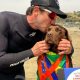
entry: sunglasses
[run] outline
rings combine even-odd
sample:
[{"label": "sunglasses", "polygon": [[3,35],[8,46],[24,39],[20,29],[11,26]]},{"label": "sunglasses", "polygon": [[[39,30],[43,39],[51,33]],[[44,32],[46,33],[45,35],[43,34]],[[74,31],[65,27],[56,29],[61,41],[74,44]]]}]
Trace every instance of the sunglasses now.
[{"label": "sunglasses", "polygon": [[48,17],[49,15],[49,18],[53,20],[54,18],[55,20],[56,14],[56,13],[49,11],[51,10],[45,9],[43,10],[49,13]]}]

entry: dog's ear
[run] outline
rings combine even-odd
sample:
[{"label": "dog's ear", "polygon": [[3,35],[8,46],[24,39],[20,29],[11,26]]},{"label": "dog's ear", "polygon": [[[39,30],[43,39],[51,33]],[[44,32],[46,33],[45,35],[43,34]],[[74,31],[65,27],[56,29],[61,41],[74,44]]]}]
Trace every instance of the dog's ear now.
[{"label": "dog's ear", "polygon": [[61,29],[62,30],[59,36],[62,40],[63,37],[63,39],[67,39],[67,40],[71,41],[69,34],[67,29],[61,26],[59,26]]},{"label": "dog's ear", "polygon": [[65,28],[65,38],[68,40],[70,40],[70,37],[68,32]]},{"label": "dog's ear", "polygon": [[66,39],[70,41],[71,43],[72,41],[71,40],[68,32],[67,29],[63,28],[65,29],[65,34],[64,39]]},{"label": "dog's ear", "polygon": [[67,36],[65,34],[65,29],[64,28],[60,26],[59,29],[60,27],[59,33],[59,37],[58,35],[59,39],[58,37],[59,41],[62,39],[67,39]]}]

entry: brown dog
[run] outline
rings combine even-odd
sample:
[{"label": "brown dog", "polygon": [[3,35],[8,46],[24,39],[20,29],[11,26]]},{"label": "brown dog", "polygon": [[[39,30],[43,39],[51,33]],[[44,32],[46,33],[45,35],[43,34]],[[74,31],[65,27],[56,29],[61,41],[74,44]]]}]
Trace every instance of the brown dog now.
[{"label": "brown dog", "polygon": [[[46,79],[53,80],[57,80],[57,76],[56,79],[54,78],[52,74],[55,74],[56,76],[56,70],[59,68],[67,68],[72,66],[71,58],[70,60],[68,55],[59,55],[58,52],[60,52],[57,48],[59,43],[61,40],[62,39],[66,39],[70,41],[71,41],[69,37],[68,32],[65,28],[59,25],[51,25],[47,30],[46,36],[45,39],[46,43],[50,45],[50,51],[48,53],[44,54],[43,53],[40,57],[39,55],[38,62],[38,74],[37,72],[38,79],[36,80],[48,80]],[[52,76],[53,79],[51,79]]]},{"label": "brown dog", "polygon": [[60,25],[55,25],[53,26],[54,25],[50,26],[47,30],[47,33],[45,39],[45,40],[50,46],[50,50],[55,52],[58,53],[59,51],[57,49],[58,45],[61,40],[62,39],[66,39],[70,41],[69,34],[68,36],[68,31],[63,27]]}]

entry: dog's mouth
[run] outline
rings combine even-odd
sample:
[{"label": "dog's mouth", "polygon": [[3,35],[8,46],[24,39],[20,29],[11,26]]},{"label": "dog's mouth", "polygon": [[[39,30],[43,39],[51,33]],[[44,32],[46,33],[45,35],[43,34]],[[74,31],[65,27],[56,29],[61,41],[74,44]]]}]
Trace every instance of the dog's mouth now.
[{"label": "dog's mouth", "polygon": [[44,40],[47,42],[45,43],[52,44],[55,42],[51,41],[51,39]]},{"label": "dog's mouth", "polygon": [[53,45],[53,44],[58,45],[59,42],[57,38],[53,37],[55,38],[49,36],[49,38],[47,35],[45,39],[46,43]]},{"label": "dog's mouth", "polygon": [[45,39],[46,43],[51,44],[53,43],[52,38],[50,37],[46,37]]}]

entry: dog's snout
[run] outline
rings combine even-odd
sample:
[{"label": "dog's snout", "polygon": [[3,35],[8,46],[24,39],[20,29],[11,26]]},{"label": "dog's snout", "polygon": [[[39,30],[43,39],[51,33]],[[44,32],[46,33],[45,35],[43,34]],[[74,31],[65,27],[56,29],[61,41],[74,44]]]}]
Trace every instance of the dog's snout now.
[{"label": "dog's snout", "polygon": [[48,37],[49,36],[53,35],[51,33],[47,33]]}]

